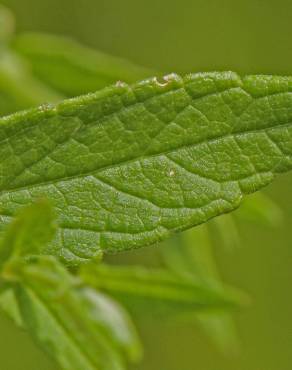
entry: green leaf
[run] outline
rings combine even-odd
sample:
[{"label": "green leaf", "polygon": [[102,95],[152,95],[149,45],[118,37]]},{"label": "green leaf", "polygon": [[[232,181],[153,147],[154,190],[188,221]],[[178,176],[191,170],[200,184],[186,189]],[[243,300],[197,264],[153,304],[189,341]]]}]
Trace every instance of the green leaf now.
[{"label": "green leaf", "polygon": [[213,217],[233,210],[239,206],[244,195],[257,191],[272,181],[277,174],[290,170],[292,165],[292,77],[249,76],[242,78],[232,72],[189,75],[183,78],[176,75],[169,76],[160,81],[155,78],[132,85],[118,84],[93,94],[66,101],[54,107],[43,107],[8,117],[0,120],[0,194],[1,224],[5,225],[20,207],[46,195],[55,208],[60,229],[47,251],[63,258],[68,263],[79,263],[94,257],[102,251],[112,252],[145,246],[167,238],[175,231],[180,231],[202,223]]},{"label": "green leaf", "polygon": [[[164,264],[179,276],[185,277],[191,281],[198,281],[202,284],[212,284],[223,289],[224,287],[219,275],[214,257],[213,256],[209,225],[205,224],[182,233],[179,237],[166,243],[161,250]],[[195,312],[195,318],[206,333],[220,350],[227,355],[238,352],[238,339],[234,322],[228,312],[207,312],[199,313]],[[178,312],[177,318],[188,320],[195,319],[190,315],[185,315]]]},{"label": "green leaf", "polygon": [[54,224],[54,219],[55,219],[50,206],[45,200],[41,200],[27,207],[19,212],[16,219],[8,226],[3,238],[0,242],[0,264],[2,264],[12,257],[23,256],[40,253],[44,247],[54,238],[56,232],[56,228]]},{"label": "green leaf", "polygon": [[8,276],[15,285],[14,289],[19,309],[22,324],[40,346],[59,363],[60,367],[65,370],[121,370],[126,368],[126,360],[137,361],[140,357],[140,346],[134,329],[127,315],[122,308],[109,298],[83,285],[79,279],[69,274],[65,268],[53,257],[39,257],[24,263],[20,259],[9,262],[6,267],[10,274],[3,273],[4,278]]},{"label": "green leaf", "polygon": [[2,5],[0,5],[0,48],[2,43],[5,43],[10,40],[10,39],[14,32],[15,26],[15,20],[13,15],[11,11]]},{"label": "green leaf", "polygon": [[230,357],[240,352],[240,341],[237,333],[237,329],[233,320],[229,313],[224,313],[217,314],[219,313],[214,314],[210,313],[207,314],[203,313],[197,315],[197,319],[202,327],[204,331],[221,352],[226,356]]},{"label": "green leaf", "polygon": [[221,243],[223,247],[227,250],[231,251],[240,246],[240,236],[239,232],[238,227],[235,221],[234,214],[227,214],[219,217],[215,218],[213,223],[209,226],[214,226],[215,230],[216,228],[217,233],[222,241]]},{"label": "green leaf", "polygon": [[247,221],[266,226],[271,227],[269,226],[276,227],[280,225],[284,217],[282,209],[269,197],[261,192],[252,195],[244,200],[239,210],[234,213],[235,218],[242,221]]},{"label": "green leaf", "polygon": [[23,324],[21,315],[13,287],[12,287],[8,285],[8,286],[3,287],[0,291],[0,308],[2,312],[3,313],[11,319],[18,327],[23,328]]},{"label": "green leaf", "polygon": [[32,76],[28,66],[16,55],[6,50],[0,51],[0,115],[4,115],[43,104],[52,103],[62,100],[62,95],[54,91]]},{"label": "green leaf", "polygon": [[137,66],[129,62],[116,58],[86,47],[68,38],[46,34],[34,33],[26,33],[17,36],[14,42],[15,50],[30,62],[35,75],[47,84],[52,87],[68,96],[74,96],[96,91],[120,80],[130,83],[153,75],[153,71]]},{"label": "green leaf", "polygon": [[222,285],[219,279],[219,275],[215,261],[212,254],[212,246],[210,238],[210,233],[208,225],[203,225],[186,231],[164,244],[161,250],[164,265],[171,271],[175,272],[179,276],[192,280],[194,279],[202,283],[212,283],[218,285]]},{"label": "green leaf", "polygon": [[111,295],[125,306],[131,312],[151,316],[156,315],[163,318],[167,318],[172,315],[177,314],[186,314],[195,312],[212,311],[231,310],[246,302],[246,297],[234,289],[228,288],[224,289],[208,284],[204,284],[186,279],[180,277],[165,269],[150,269],[136,266],[132,267],[124,266],[119,267],[102,264],[98,265],[94,264],[89,264],[82,267],[80,272],[82,279],[88,284]]}]

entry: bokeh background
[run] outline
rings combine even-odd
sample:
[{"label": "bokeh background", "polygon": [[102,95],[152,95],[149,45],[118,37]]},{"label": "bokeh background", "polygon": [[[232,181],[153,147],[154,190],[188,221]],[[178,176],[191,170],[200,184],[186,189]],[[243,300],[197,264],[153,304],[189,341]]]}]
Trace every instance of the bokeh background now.
[{"label": "bokeh background", "polygon": [[[292,74],[292,47],[291,43],[292,27],[292,0],[139,0],[2,0],[1,2],[12,9],[17,19],[17,31],[42,31],[70,36],[92,47],[160,71],[180,73],[213,70],[233,70],[242,74],[255,73]],[[236,319],[241,339],[241,352],[236,355],[224,356],[209,342],[196,325],[154,322],[136,322],[145,347],[145,361],[135,369],[145,370],[292,370],[292,300],[291,293],[292,271],[292,174],[280,177],[265,190],[283,209],[284,217],[282,224],[274,229],[248,224],[241,225],[240,230],[242,241],[241,247],[227,253],[219,247],[215,251],[224,280],[247,291],[252,297],[252,304],[237,314]],[[0,316],[0,370],[56,370],[55,365],[38,350],[27,335],[19,331],[7,320]],[[154,260],[156,255],[152,248],[112,258],[115,262]]]}]

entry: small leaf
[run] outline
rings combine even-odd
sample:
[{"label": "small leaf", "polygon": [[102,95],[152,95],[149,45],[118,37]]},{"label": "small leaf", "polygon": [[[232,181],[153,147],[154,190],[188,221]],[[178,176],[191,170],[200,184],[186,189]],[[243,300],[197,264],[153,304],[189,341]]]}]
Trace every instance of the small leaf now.
[{"label": "small leaf", "polygon": [[212,255],[212,245],[209,236],[210,232],[207,225],[202,225],[191,229],[166,242],[161,250],[164,264],[172,271],[178,275],[187,278],[191,280],[195,279],[201,282],[215,282],[220,285],[218,273],[215,261]]},{"label": "small leaf", "polygon": [[261,192],[248,197],[244,200],[240,209],[235,212],[234,215],[238,220],[242,220],[252,222],[252,223],[275,227],[280,225],[283,219],[283,212],[279,206],[269,197],[263,193]]},{"label": "small leaf", "polygon": [[210,313],[206,314],[202,313],[197,315],[197,319],[201,325],[204,331],[222,353],[229,357],[233,355],[238,353],[240,348],[240,342],[238,336],[237,329],[235,323],[229,313],[225,313],[215,314]]},{"label": "small leaf", "polygon": [[13,287],[9,286],[4,286],[0,291],[0,310],[14,322],[18,327],[23,328],[23,324],[21,315]]},{"label": "small leaf", "polygon": [[1,43],[5,43],[9,41],[14,32],[15,26],[15,20],[13,15],[11,11],[7,8],[2,5],[0,5],[0,46],[1,48]]},{"label": "small leaf", "polygon": [[234,218],[234,214],[228,214],[215,218],[213,223],[212,226],[214,226],[222,241],[221,243],[224,248],[231,251],[240,246],[240,237],[238,228]]},{"label": "small leaf", "polygon": [[217,311],[234,309],[245,302],[246,296],[230,288],[222,289],[207,284],[203,284],[185,279],[179,277],[169,271],[161,269],[148,269],[141,267],[116,267],[103,264],[97,265],[93,264],[91,265],[84,265],[81,269],[81,275],[83,280],[88,284],[111,295],[125,306],[133,313],[143,313],[143,316],[151,315],[157,315],[163,318],[169,317],[170,315],[206,311]]},{"label": "small leaf", "polygon": [[77,264],[99,255],[100,251],[113,252],[144,246],[168,238],[171,234],[205,222],[212,217],[234,210],[240,205],[244,195],[257,191],[272,181],[277,174],[291,170],[292,163],[292,77],[249,76],[242,78],[230,72],[187,75],[184,79],[176,75],[169,76],[162,80],[150,79],[131,86],[118,84],[93,94],[66,101],[54,107],[44,107],[0,119],[0,204],[1,212],[0,225],[5,225],[20,207],[46,195],[55,208],[60,228],[55,239],[46,251],[61,257],[68,263]]},{"label": "small leaf", "polygon": [[114,83],[119,80],[130,83],[153,75],[153,71],[135,65],[131,63],[115,57],[110,56],[83,46],[77,42],[65,37],[36,33],[26,33],[16,37],[14,44],[15,50],[21,54],[32,66],[33,71],[37,77],[50,86],[68,96],[75,96],[98,90]]},{"label": "small leaf", "polygon": [[40,253],[43,248],[54,238],[56,232],[56,228],[54,224],[54,218],[50,205],[45,200],[41,200],[21,210],[18,214],[16,219],[8,226],[3,238],[0,242],[0,263],[2,264],[12,257],[23,256]]},{"label": "small leaf", "polygon": [[[166,243],[162,250],[163,261],[170,270],[175,272],[179,276],[187,278],[191,281],[198,281],[202,284],[212,284],[216,286],[224,288],[218,272],[215,260],[213,256],[209,225],[205,224],[187,231],[183,233],[173,241]],[[201,313],[195,313],[195,317],[203,329],[219,349],[227,355],[238,352],[238,339],[234,322],[228,312],[205,312]],[[194,316],[188,315],[183,315],[178,312],[177,319],[182,319],[190,321]]]},{"label": "small leaf", "polygon": [[140,346],[131,322],[122,308],[109,298],[89,288],[85,287],[79,279],[70,275],[64,267],[53,257],[37,257],[24,263],[20,260],[12,260],[6,268],[10,271],[9,277],[15,285],[15,292],[23,325],[29,332],[40,346],[54,358],[64,370],[120,370],[125,369],[126,360],[135,361],[140,358]]},{"label": "small leaf", "polygon": [[62,100],[62,96],[45,85],[32,76],[27,65],[15,54],[7,50],[0,51],[0,115],[12,113],[21,110],[41,105],[42,104],[53,103]]}]

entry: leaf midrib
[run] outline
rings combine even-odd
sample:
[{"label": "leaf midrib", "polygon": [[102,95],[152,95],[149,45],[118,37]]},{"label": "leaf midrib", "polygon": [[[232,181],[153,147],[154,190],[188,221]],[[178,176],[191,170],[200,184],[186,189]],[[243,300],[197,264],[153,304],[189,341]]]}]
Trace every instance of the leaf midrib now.
[{"label": "leaf midrib", "polygon": [[[194,81],[187,76],[185,78],[175,74],[173,79],[167,80],[166,87],[165,91],[155,91],[153,95],[142,99],[138,96],[134,86],[142,85],[133,85],[123,84],[120,90],[116,90],[116,95],[121,95],[130,91],[134,96],[136,100],[134,103],[126,104],[121,100],[122,106],[118,108],[114,111],[100,116],[97,120],[102,120],[117,114],[124,109],[135,107],[137,105],[142,104],[147,111],[146,102],[158,96],[162,96],[182,89],[189,97],[191,102],[197,101],[218,94],[222,95],[223,93],[234,90],[240,90],[248,95],[252,99],[249,103],[236,119],[240,118],[254,101],[258,100],[265,99],[271,96],[278,96],[291,93],[288,86],[286,91],[270,93],[263,96],[254,96],[245,86],[245,76],[243,79],[238,75],[231,72],[225,72],[233,74],[233,85],[231,87],[220,89],[216,84],[217,80],[214,80],[214,87],[218,91],[211,92],[195,97],[189,93],[187,86]],[[281,124],[274,126],[266,127],[260,130],[232,131],[226,134],[217,137],[207,138],[191,144],[181,145],[163,152],[146,155],[148,150],[156,136],[152,138],[149,144],[144,151],[145,154],[132,158],[123,160],[118,163],[106,165],[97,169],[72,175],[73,176],[59,177],[42,181],[35,181],[22,186],[1,188],[0,192],[0,197],[4,193],[11,193],[36,187],[37,186],[53,185],[57,182],[65,182],[77,178],[86,177],[90,175],[98,174],[101,171],[144,159],[156,157],[173,153],[173,152],[184,148],[195,147],[205,143],[211,143],[214,141],[237,135],[241,135],[255,132],[256,133],[278,127],[283,126]],[[77,101],[77,106],[92,103],[93,99],[101,99],[105,96],[103,92],[107,90],[107,88],[97,93],[93,93],[83,96],[66,100],[52,108],[50,112],[48,111],[48,117],[55,115],[70,119],[74,119],[78,116],[63,115],[59,110],[60,107],[73,105]],[[63,146],[68,141],[67,140],[58,144],[51,152],[47,153],[38,160],[27,167],[30,168],[52,154],[58,148]],[[14,117],[21,117],[21,112],[16,114],[0,119],[0,126],[10,125],[10,120]],[[196,109],[200,114],[204,114],[198,108],[189,103],[178,112],[176,116],[180,114],[189,107]],[[168,122],[162,122],[166,125],[162,128],[162,132],[169,124],[174,123],[175,118]],[[114,85],[108,88],[109,98],[112,96]],[[155,76],[148,82],[160,84]],[[16,180],[27,168],[24,168],[22,172],[15,176]],[[167,85],[173,83],[177,84],[169,89]],[[154,112],[149,112],[159,119]],[[213,179],[209,179],[219,183],[221,182]],[[11,137],[4,139],[9,141]],[[40,112],[35,109],[36,114]],[[197,76],[202,75],[198,72]],[[291,125],[286,123],[283,125]]]},{"label": "leaf midrib", "polygon": [[[55,178],[51,180],[32,183],[26,185],[13,188],[8,188],[0,190],[0,196],[4,194],[8,194],[23,190],[28,190],[35,187],[41,187],[47,185],[53,185],[59,182],[65,182],[76,179],[86,177],[97,174],[108,169],[113,169],[122,165],[126,165],[138,161],[145,159],[149,159],[154,158],[161,156],[166,156],[176,151],[181,149],[193,147],[194,148],[201,145],[205,143],[210,144],[214,142],[228,138],[232,138],[236,136],[248,135],[248,134],[265,132],[274,129],[279,128],[292,127],[292,122],[288,123],[280,124],[259,129],[248,130],[228,133],[223,135],[218,136],[211,139],[207,139],[196,143],[186,145],[182,145],[170,150],[162,152],[149,155],[148,156],[144,155],[131,159],[119,162],[115,164],[103,166],[96,170],[90,171],[75,175],[64,177]],[[247,177],[224,181],[220,181],[193,173],[195,175],[200,176],[221,184],[232,181],[238,181]],[[257,172],[252,175],[258,174]],[[273,145],[277,145],[274,142]],[[279,149],[278,145],[277,147],[278,151]],[[99,178],[96,179],[100,180]]]}]

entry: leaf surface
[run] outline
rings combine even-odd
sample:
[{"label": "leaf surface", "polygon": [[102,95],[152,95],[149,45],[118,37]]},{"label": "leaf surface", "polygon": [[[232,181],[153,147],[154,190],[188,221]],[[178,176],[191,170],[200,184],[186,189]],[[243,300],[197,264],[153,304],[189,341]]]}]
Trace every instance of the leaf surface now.
[{"label": "leaf surface", "polygon": [[290,170],[292,165],[292,77],[249,76],[242,78],[232,72],[191,74],[183,78],[173,74],[161,80],[150,79],[131,86],[120,83],[93,94],[69,100],[52,107],[44,107],[0,119],[0,193],[1,225],[5,225],[20,207],[46,195],[54,205],[60,229],[47,251],[62,257],[68,263],[76,264],[99,255],[100,251],[114,252],[148,245],[169,237],[172,232],[186,229],[204,222],[213,217],[233,210],[239,206],[244,195],[254,192],[271,182],[276,174]]}]

